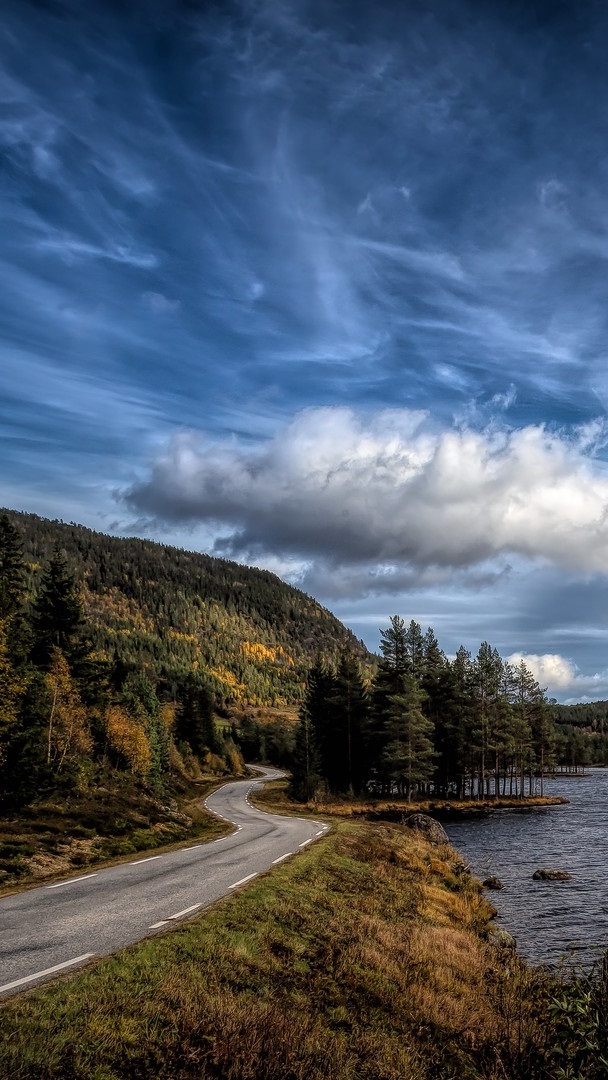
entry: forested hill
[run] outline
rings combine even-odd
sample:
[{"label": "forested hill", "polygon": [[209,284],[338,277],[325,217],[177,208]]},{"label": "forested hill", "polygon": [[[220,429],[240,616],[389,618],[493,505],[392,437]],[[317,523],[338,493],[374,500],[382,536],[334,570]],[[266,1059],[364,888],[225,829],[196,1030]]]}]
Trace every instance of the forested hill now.
[{"label": "forested hill", "polygon": [[552,713],[558,729],[566,740],[569,748],[567,764],[577,766],[587,766],[593,764],[608,765],[608,700],[597,701],[567,705],[552,704]]},{"label": "forested hill", "polygon": [[331,664],[345,646],[363,659],[368,652],[347,628],[312,598],[267,571],[141,539],[111,537],[77,525],[44,519],[35,515],[6,510],[6,514],[21,536],[28,575],[27,590],[34,596],[43,570],[57,545],[64,553],[80,587],[88,634],[96,653],[109,661],[142,670],[168,684],[181,681],[193,667],[204,676],[218,703],[240,702],[263,705],[279,705],[300,701],[308,670],[319,653]]}]

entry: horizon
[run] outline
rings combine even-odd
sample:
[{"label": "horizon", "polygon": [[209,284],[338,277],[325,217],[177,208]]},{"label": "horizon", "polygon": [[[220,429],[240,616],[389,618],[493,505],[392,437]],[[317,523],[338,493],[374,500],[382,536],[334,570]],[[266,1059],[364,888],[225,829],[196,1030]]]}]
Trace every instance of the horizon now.
[{"label": "horizon", "polygon": [[608,249],[606,120],[608,11],[594,2],[381,1],[373,8],[344,0],[235,0],[224,5],[136,0],[124,10],[104,0],[83,11],[76,0],[6,0],[0,39],[3,252],[0,267],[2,502],[51,519],[70,519],[109,535],[132,535],[268,569],[320,601],[374,651],[392,613],[433,627],[446,654],[490,640],[505,658],[521,656],[551,696],[568,701],[608,699],[608,367],[606,360]]}]

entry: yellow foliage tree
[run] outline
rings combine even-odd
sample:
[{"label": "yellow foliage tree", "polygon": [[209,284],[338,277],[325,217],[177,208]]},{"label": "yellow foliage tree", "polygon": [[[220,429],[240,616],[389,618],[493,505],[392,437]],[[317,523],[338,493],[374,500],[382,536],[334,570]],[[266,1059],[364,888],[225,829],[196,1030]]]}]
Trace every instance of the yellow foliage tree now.
[{"label": "yellow foliage tree", "polygon": [[133,773],[140,776],[145,776],[150,770],[152,763],[152,755],[149,740],[145,731],[141,724],[131,717],[124,708],[118,705],[113,705],[106,712],[106,735],[109,747],[123,758]]},{"label": "yellow foliage tree", "polygon": [[68,663],[62,651],[57,647],[52,647],[49,670],[45,677],[45,683],[49,697],[49,715],[47,733],[47,763],[53,766],[58,773],[67,761],[89,753],[93,745],[88,723],[87,713],[72,679]]}]

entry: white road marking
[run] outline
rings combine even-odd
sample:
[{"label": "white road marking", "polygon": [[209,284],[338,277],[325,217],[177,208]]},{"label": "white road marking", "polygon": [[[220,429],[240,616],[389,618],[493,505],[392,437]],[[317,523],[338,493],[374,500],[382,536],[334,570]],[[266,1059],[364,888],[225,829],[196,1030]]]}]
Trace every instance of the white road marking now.
[{"label": "white road marking", "polygon": [[309,839],[299,845],[300,850],[301,849],[312,843],[313,839],[314,838],[309,838]]},{"label": "white road marking", "polygon": [[51,885],[45,887],[48,889],[53,889],[64,886],[68,885],[72,885],[91,878],[97,876],[97,872],[93,873],[76,878],[74,878],[58,883]]},{"label": "white road marking", "polygon": [[228,888],[233,889],[249,881],[258,876],[258,872],[251,874],[244,878],[238,881]]},{"label": "white road marking", "polygon": [[17,987],[70,967],[93,957],[95,953],[87,953],[77,957],[30,975],[0,986],[0,993]]},{"label": "white road marking", "polygon": [[202,906],[202,903],[197,903],[179,912],[168,917],[169,920],[175,920],[180,918],[196,910]]},{"label": "white road marking", "polygon": [[283,861],[289,857],[294,853],[290,852],[289,852],[274,860],[273,861],[273,865],[275,865]]},{"label": "white road marking", "polygon": [[138,865],[159,859],[163,856],[157,855],[158,856],[153,856],[132,862],[130,865]]}]

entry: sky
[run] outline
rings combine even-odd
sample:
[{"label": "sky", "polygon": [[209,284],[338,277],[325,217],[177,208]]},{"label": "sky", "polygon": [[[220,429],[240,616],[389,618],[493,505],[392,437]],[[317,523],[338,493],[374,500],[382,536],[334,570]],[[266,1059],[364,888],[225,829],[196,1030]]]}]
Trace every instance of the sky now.
[{"label": "sky", "polygon": [[433,626],[446,653],[487,640],[506,657],[523,657],[550,694],[563,701],[608,698],[608,11],[600,0],[419,0],[245,0],[241,2],[4,0],[0,34],[0,504],[122,535],[139,535],[269,568],[323,602],[374,650],[392,614]]}]

